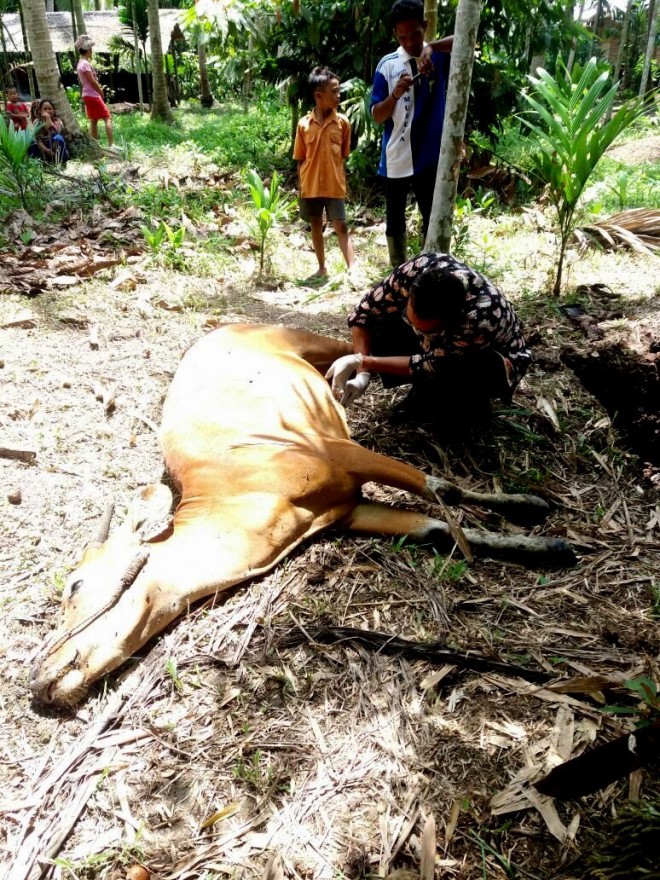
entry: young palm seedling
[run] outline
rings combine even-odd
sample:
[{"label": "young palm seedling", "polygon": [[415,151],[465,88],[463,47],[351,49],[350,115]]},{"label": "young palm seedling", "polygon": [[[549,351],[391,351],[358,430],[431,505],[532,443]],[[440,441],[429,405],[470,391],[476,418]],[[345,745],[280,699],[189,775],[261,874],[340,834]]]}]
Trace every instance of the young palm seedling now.
[{"label": "young palm seedling", "polygon": [[552,294],[559,296],[565,252],[574,228],[578,201],[588,180],[602,156],[618,135],[647,110],[654,98],[634,98],[624,103],[609,118],[619,85],[609,83],[610,70],[593,58],[582,68],[576,64],[570,73],[560,60],[556,79],[543,69],[537,69],[538,77],[528,77],[534,88],[531,94],[522,94],[532,109],[533,117],[522,121],[534,132],[537,151],[533,157],[536,173],[548,187],[549,197],[557,213],[560,243],[558,266]]},{"label": "young palm seedling", "polygon": [[278,223],[287,217],[293,201],[283,196],[280,187],[281,179],[277,171],[273,171],[270,186],[266,186],[254,169],[248,169],[245,173],[245,180],[251,195],[259,240],[260,258],[260,274],[263,272],[266,242],[271,229]]},{"label": "young palm seedling", "polygon": [[33,141],[36,128],[30,125],[25,130],[15,130],[13,122],[7,123],[4,118],[0,116],[0,194],[12,198],[18,198],[22,207],[27,208],[27,193],[34,181],[34,177],[40,167],[38,162],[31,162],[28,154],[29,148]]},{"label": "young palm seedling", "polygon": [[151,229],[146,226],[141,227],[146,242],[155,259],[162,259],[173,268],[180,268],[181,260],[180,252],[185,238],[185,226],[180,226],[175,230],[162,220],[157,228]]}]

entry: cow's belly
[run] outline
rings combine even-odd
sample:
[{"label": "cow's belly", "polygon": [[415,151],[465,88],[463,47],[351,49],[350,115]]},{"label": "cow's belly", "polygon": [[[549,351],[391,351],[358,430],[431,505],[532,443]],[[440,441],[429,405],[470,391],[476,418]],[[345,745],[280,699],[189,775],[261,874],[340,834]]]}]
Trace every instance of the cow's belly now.
[{"label": "cow's belly", "polygon": [[[235,510],[240,506],[235,499],[267,497],[294,508],[309,511],[314,517],[323,515],[336,506],[343,508],[359,500],[360,482],[342,467],[330,449],[326,450],[323,438],[311,437],[308,443],[244,443],[233,447],[211,461],[206,454],[192,460],[188,452],[183,458],[173,454],[167,462],[171,475],[180,487],[181,495],[180,512],[185,510],[187,516],[198,516],[202,510],[229,507]],[[245,527],[251,528],[254,501],[244,504]]]},{"label": "cow's belly", "polygon": [[334,401],[327,381],[314,367],[292,353],[259,352],[251,348],[237,348],[227,350],[213,350],[213,358],[200,363],[194,348],[179,366],[164,405],[161,426],[161,441],[166,459],[173,441],[182,454],[198,457],[209,452],[218,455],[237,444],[264,441],[281,442],[316,435],[347,439],[349,434],[343,410]]},{"label": "cow's belly", "polygon": [[278,562],[306,538],[342,519],[353,509],[359,496],[359,485],[344,473],[335,471],[322,457],[297,454],[291,450],[251,446],[236,450],[230,462],[221,462],[217,468],[202,468],[188,473],[174,521],[175,531],[190,528],[207,551],[214,546],[222,549],[223,570],[234,582],[267,569]]}]

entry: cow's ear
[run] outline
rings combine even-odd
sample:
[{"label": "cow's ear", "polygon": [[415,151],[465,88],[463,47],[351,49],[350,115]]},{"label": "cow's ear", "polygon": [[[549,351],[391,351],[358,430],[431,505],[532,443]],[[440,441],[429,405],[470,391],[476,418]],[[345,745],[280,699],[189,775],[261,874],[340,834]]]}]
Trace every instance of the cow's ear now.
[{"label": "cow's ear", "polygon": [[172,508],[173,500],[171,490],[162,483],[148,485],[139,490],[134,497],[129,510],[128,522],[132,531],[138,532],[142,541],[153,541],[164,536],[170,532],[172,527]]}]

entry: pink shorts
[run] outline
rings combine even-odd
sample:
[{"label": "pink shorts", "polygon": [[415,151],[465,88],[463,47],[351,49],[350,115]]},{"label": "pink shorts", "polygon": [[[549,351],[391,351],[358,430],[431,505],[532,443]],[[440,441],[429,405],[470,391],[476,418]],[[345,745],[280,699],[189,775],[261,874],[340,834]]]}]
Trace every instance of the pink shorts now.
[{"label": "pink shorts", "polygon": [[104,120],[110,118],[110,113],[103,99],[99,96],[83,96],[83,100],[85,107],[87,118],[91,120]]}]

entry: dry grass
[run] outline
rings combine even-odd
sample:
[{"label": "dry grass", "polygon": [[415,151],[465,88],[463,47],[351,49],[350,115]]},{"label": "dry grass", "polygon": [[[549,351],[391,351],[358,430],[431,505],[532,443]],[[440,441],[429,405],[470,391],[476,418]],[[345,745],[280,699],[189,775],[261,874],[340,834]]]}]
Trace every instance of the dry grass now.
[{"label": "dry grass", "polygon": [[[3,869],[6,877],[123,878],[126,865],[141,861],[161,880],[263,876],[275,851],[288,878],[363,877],[419,867],[425,817],[435,816],[437,834],[436,876],[469,880],[484,877],[581,878],[592,831],[628,797],[658,791],[658,777],[646,772],[578,802],[556,806],[535,796],[526,784],[557,763],[628,728],[629,722],[600,712],[603,701],[622,701],[621,680],[642,673],[658,676],[658,497],[605,415],[557,360],[560,347],[578,333],[541,293],[552,268],[550,238],[523,217],[479,225],[497,246],[491,272],[523,312],[539,358],[511,410],[498,412],[492,435],[464,444],[445,445],[425,429],[393,428],[386,418],[392,396],[376,389],[350,414],[354,436],[362,443],[474,488],[535,490],[557,505],[543,533],[569,537],[583,556],[576,570],[549,573],[486,561],[472,567],[402,544],[325,534],[261,580],[195,609],[95,692],[74,715],[57,714],[30,704],[27,685],[30,661],[55,621],[60,585],[110,493],[118,498],[159,476],[160,462],[153,431],[164,391],[183,348],[218,316],[246,316],[344,334],[346,309],[358,295],[340,281],[322,292],[296,285],[314,269],[305,242],[280,240],[272,274],[285,284],[257,285],[249,278],[250,256],[222,269],[223,281],[136,265],[137,287],[123,293],[101,279],[31,300],[8,294],[0,302],[1,324],[28,306],[36,327],[3,329],[5,405],[1,421],[6,444],[36,450],[36,465],[1,459],[4,486],[21,492],[22,504],[5,504],[0,533],[4,613],[0,751]],[[563,692],[510,677],[405,659],[345,644],[285,646],[290,629],[305,632],[319,623],[372,629],[475,652],[573,679],[601,675],[612,685],[595,693]],[[624,312],[653,293],[658,269],[648,256],[615,253],[573,257],[570,284],[605,282],[621,294]],[[382,234],[368,228],[355,237],[366,277],[377,277],[385,271]],[[115,410],[107,413],[91,389],[100,384],[114,388]],[[402,504],[416,503],[402,493],[370,485],[367,494]],[[466,509],[462,522],[502,526],[492,515]],[[89,346],[89,326],[98,326],[99,349]],[[83,324],[64,323],[74,312]]]}]

